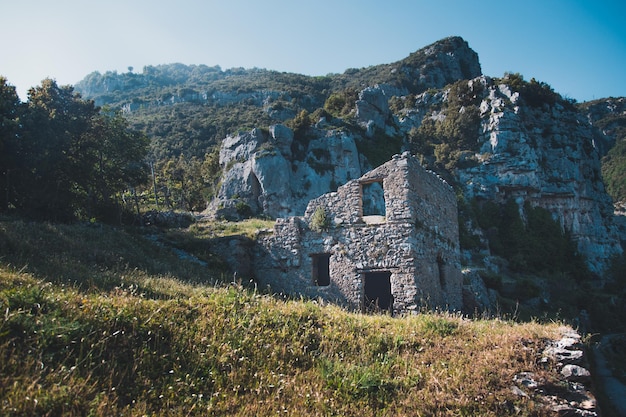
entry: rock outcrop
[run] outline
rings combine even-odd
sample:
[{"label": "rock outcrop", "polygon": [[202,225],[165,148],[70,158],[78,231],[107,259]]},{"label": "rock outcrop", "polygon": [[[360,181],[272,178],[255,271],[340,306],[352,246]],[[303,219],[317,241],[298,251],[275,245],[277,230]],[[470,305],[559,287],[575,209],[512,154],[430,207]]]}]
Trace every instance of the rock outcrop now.
[{"label": "rock outcrop", "polygon": [[[475,198],[500,202],[513,199],[522,207],[526,203],[547,209],[576,242],[580,253],[584,254],[591,271],[600,275],[608,268],[611,258],[622,252],[618,230],[613,219],[613,204],[605,191],[600,172],[601,147],[597,146],[598,133],[583,115],[565,102],[531,106],[506,83],[482,76],[467,82],[466,90],[473,94],[480,120],[472,149],[463,151],[463,162],[450,170],[467,200]],[[414,102],[395,114],[390,108],[389,100],[403,92],[397,88],[380,85],[363,89],[356,104],[355,121],[364,129],[360,132],[321,123],[309,130],[302,159],[292,154],[293,132],[283,125],[272,126],[268,134],[258,129],[225,139],[220,154],[220,162],[225,170],[218,198],[217,215],[237,218],[237,206],[249,208],[248,214],[262,214],[273,217],[303,214],[306,202],[360,176],[371,167],[357,148],[358,141],[367,141],[375,130],[382,131],[388,136],[407,134],[421,125],[426,117],[441,123],[451,116],[442,110],[450,99],[448,89],[435,94],[428,92],[416,96]]]},{"label": "rock outcrop", "polygon": [[219,192],[210,209],[217,217],[236,219],[252,215],[263,215],[275,218],[303,214],[308,201],[345,183],[349,180],[360,177],[363,171],[354,136],[343,130],[316,130],[316,137],[309,139],[304,152],[305,160],[295,159],[292,154],[293,131],[284,125],[272,125],[267,133],[257,129],[226,138],[223,142],[220,153],[220,163],[224,170]]},{"label": "rock outcrop", "polygon": [[496,85],[487,78],[482,78],[485,88],[480,106],[481,118],[481,131],[478,137],[479,151],[476,156],[477,162],[476,166],[458,169],[457,176],[466,196],[500,201],[511,198],[547,209],[559,220],[564,230],[568,231],[577,243],[579,251],[585,255],[592,272],[600,273],[607,268],[611,257],[622,252],[617,231],[614,224],[612,203],[605,191],[600,172],[600,156],[602,150],[595,146],[593,127],[577,112],[558,104],[536,108],[523,104],[517,93],[512,93],[509,87],[501,84]]},{"label": "rock outcrop", "polygon": [[[548,209],[577,243],[578,249],[587,259],[591,271],[600,274],[608,267],[612,257],[622,253],[618,231],[614,222],[612,203],[604,188],[600,171],[600,158],[604,148],[597,146],[598,133],[583,115],[566,102],[536,105],[530,104],[507,84],[487,77],[468,80],[465,91],[472,95],[480,114],[480,126],[473,149],[464,153],[465,160],[452,170],[455,177],[466,199],[478,198],[502,202],[508,199],[515,199],[521,208],[525,202]],[[399,120],[401,130],[407,132],[420,126],[425,116],[442,122],[449,116],[441,110],[449,99],[450,89],[438,94],[424,93],[416,97],[414,108],[407,109]],[[464,106],[458,112],[466,111]]]}]

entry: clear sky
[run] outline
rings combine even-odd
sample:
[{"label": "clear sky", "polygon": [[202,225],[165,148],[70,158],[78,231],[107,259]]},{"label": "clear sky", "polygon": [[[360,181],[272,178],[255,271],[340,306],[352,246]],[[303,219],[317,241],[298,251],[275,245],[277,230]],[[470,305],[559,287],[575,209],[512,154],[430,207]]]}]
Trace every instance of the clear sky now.
[{"label": "clear sky", "polygon": [[26,100],[26,91],[48,77],[63,85],[76,83],[93,71],[127,71],[130,66],[140,73],[144,66],[172,63],[218,65],[225,69],[235,67],[260,68],[313,75],[340,73],[347,69],[394,62],[439,39],[455,35],[463,37],[478,54],[484,74],[497,77],[507,72],[520,72],[527,81],[533,78],[551,85],[557,92],[580,101],[613,96],[626,96],[626,0],[530,0],[522,1],[492,0],[318,0],[314,1],[292,0],[115,0],[101,1],[79,0],[0,0],[1,24],[0,73],[16,86],[21,99]]}]

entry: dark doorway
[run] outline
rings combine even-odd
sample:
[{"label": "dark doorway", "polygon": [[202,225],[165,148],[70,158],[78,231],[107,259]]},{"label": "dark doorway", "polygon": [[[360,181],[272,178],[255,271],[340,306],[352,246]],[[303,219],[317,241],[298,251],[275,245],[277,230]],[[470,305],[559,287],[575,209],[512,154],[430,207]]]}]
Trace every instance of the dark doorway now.
[{"label": "dark doorway", "polygon": [[387,271],[379,271],[375,272],[364,273],[364,306],[366,311],[372,311],[391,310],[393,306],[393,299],[391,291],[391,272]]},{"label": "dark doorway", "polygon": [[331,254],[327,253],[323,253],[321,254],[317,254],[311,255],[312,259],[312,270],[313,280],[316,286],[330,286],[330,258]]},{"label": "dark doorway", "polygon": [[442,290],[446,292],[447,283],[446,268],[446,264],[444,259],[440,253],[437,258],[440,285]]}]

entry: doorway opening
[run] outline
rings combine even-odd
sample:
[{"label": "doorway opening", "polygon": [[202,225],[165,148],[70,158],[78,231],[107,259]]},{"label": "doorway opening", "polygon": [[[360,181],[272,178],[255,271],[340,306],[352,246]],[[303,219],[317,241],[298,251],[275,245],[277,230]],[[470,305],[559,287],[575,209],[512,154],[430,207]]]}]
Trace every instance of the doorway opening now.
[{"label": "doorway opening", "polygon": [[330,286],[330,253],[322,253],[320,254],[315,254],[311,255],[312,261],[312,273],[313,281],[316,286]]},{"label": "doorway opening", "polygon": [[393,297],[391,291],[391,272],[387,271],[376,271],[374,272],[368,272],[363,274],[364,282],[364,310],[368,312],[387,311],[392,311],[393,307]]}]

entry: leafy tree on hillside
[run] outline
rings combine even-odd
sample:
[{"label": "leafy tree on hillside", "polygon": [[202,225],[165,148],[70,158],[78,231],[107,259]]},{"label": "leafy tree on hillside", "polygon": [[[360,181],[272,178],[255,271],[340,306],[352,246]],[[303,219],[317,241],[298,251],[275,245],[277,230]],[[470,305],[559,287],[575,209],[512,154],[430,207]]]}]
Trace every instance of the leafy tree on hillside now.
[{"label": "leafy tree on hillside", "polygon": [[205,154],[204,158],[186,157],[183,153],[177,158],[168,160],[160,163],[157,168],[158,188],[159,200],[163,198],[165,205],[168,209],[178,209],[190,211],[200,211],[205,209],[217,191],[217,186],[221,171],[219,163],[219,150],[215,147],[213,150]]},{"label": "leafy tree on hillside", "polygon": [[91,145],[82,158],[86,159],[85,168],[85,176],[76,178],[76,182],[82,189],[83,209],[87,217],[107,218],[119,205],[117,195],[127,189],[146,182],[147,174],[146,165],[144,161],[147,151],[148,141],[147,137],[139,132],[129,129],[128,122],[117,112],[112,115],[102,114],[94,118],[91,127],[85,136]]},{"label": "leafy tree on hillside", "polygon": [[532,77],[530,81],[525,81],[522,75],[518,73],[506,73],[500,81],[508,86],[514,91],[519,92],[521,97],[529,106],[539,108],[545,105],[552,106],[558,103],[569,109],[573,109],[574,100],[563,98],[560,94],[556,93],[550,85],[544,82],[541,82]]},{"label": "leafy tree on hillside", "polygon": [[79,202],[75,187],[75,179],[85,176],[87,160],[85,153],[90,144],[84,134],[89,130],[92,118],[96,116],[98,111],[92,102],[84,101],[74,94],[71,86],[59,87],[54,80],[46,79],[42,84],[29,90],[27,108],[23,120],[24,130],[20,143],[20,186],[16,190],[16,205],[21,211],[37,217],[49,217],[61,220],[71,219]]},{"label": "leafy tree on hillside", "polygon": [[478,149],[478,137],[480,126],[480,112],[479,107],[481,100],[482,85],[478,83],[469,84],[465,79],[451,85],[448,95],[448,99],[443,110],[445,117],[441,120],[436,121],[428,115],[424,116],[422,123],[418,129],[412,129],[408,136],[408,142],[412,151],[435,160],[436,166],[432,167],[444,176],[446,171],[451,172],[462,164],[476,163],[470,158],[466,158],[466,155],[473,155]]},{"label": "leafy tree on hillside", "polygon": [[126,121],[120,116],[100,112],[93,102],[84,100],[69,86],[58,86],[54,80],[45,79],[40,86],[30,89],[20,122],[21,130],[9,157],[15,159],[15,166],[11,173],[10,204],[23,214],[36,218],[60,220],[70,220],[76,218],[110,218],[112,208],[117,206],[113,196],[144,181],[147,172],[142,162],[146,154],[148,142],[144,136],[130,130]]},{"label": "leafy tree on hillside", "polygon": [[578,253],[576,247],[568,232],[563,230],[559,222],[553,218],[549,211],[540,207],[534,207],[527,201],[522,208],[512,199],[507,200],[504,204],[499,204],[492,201],[479,201],[475,199],[471,203],[474,216],[479,226],[486,232],[491,252],[508,260],[512,270],[520,272],[546,272],[550,273],[563,272],[578,280],[585,278],[589,274],[583,259]]},{"label": "leafy tree on hillside", "polygon": [[19,126],[18,121],[20,106],[20,102],[14,86],[8,84],[6,78],[0,76],[0,212],[4,211],[8,208],[9,198],[9,190],[11,178],[11,172],[15,166],[15,149]]},{"label": "leafy tree on hillside", "polygon": [[607,191],[615,201],[626,201],[626,140],[621,139],[615,145],[602,160],[602,174],[607,187]]}]

